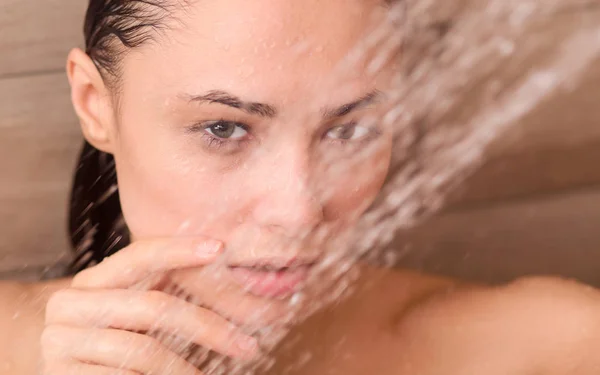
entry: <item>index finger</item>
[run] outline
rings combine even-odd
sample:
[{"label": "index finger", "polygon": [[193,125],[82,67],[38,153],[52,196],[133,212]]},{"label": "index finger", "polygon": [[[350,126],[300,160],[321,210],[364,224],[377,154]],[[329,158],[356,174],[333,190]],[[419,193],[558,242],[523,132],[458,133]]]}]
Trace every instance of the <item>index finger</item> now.
[{"label": "index finger", "polygon": [[223,248],[222,242],[204,238],[184,238],[175,238],[137,241],[93,267],[85,270],[76,275],[72,281],[71,288],[96,288],[117,289],[128,288],[154,274],[167,272],[172,270],[199,266],[211,263],[221,252]]}]

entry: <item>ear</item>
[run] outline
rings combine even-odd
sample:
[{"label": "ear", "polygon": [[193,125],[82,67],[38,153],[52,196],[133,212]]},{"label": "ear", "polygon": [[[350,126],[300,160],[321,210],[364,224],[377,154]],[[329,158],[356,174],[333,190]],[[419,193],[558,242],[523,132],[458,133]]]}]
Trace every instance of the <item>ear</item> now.
[{"label": "ear", "polygon": [[99,71],[89,56],[79,48],[72,50],[68,57],[66,69],[71,88],[71,99],[76,113],[79,118],[82,131],[84,136],[89,143],[101,151],[112,153],[114,146],[114,116],[112,100],[109,92]]}]

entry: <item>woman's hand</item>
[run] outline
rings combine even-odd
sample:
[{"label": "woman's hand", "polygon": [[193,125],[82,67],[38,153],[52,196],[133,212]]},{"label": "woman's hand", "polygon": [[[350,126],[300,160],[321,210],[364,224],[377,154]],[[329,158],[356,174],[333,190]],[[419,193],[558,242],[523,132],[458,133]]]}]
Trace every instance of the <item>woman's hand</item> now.
[{"label": "woman's hand", "polygon": [[46,309],[46,324],[41,340],[44,363],[43,375],[81,374],[202,374],[197,369],[158,340],[144,333],[154,331],[163,332],[232,357],[249,359],[257,354],[258,346],[255,339],[242,333],[239,328],[215,313],[158,290],[140,290],[139,284],[151,280],[157,286],[169,272],[177,269],[201,267],[214,261],[223,248],[221,243],[204,239],[173,239],[136,242],[92,268],[83,271],[74,278],[70,288],[55,293],[50,299]]}]

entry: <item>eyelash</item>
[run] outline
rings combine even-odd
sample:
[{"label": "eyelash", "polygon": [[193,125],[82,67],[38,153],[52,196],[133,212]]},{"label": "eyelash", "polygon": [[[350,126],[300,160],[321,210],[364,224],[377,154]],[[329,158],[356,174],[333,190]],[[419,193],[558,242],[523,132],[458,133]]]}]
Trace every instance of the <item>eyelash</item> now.
[{"label": "eyelash", "polygon": [[[216,150],[220,150],[224,147],[231,147],[233,152],[251,139],[250,135],[251,131],[250,127],[242,123],[237,122],[224,119],[218,119],[220,120],[206,121],[192,125],[187,129],[189,133],[200,133],[208,148]],[[209,133],[208,129],[212,126],[220,123],[234,125],[241,128],[246,131],[249,135],[239,139],[223,139]]]},{"label": "eyelash", "polygon": [[[234,121],[223,119],[206,121],[192,125],[187,129],[189,133],[199,133],[204,140],[208,148],[216,150],[220,150],[224,147],[229,147],[232,152],[236,151],[245,144],[252,139],[251,128],[247,125]],[[358,122],[354,121],[348,123],[327,128],[322,137],[323,139],[327,139],[328,143],[338,145],[346,145],[350,143],[358,145],[362,145],[376,138],[382,133],[377,127],[368,127],[368,134],[357,140],[347,139],[343,139],[327,138],[327,134],[334,129],[341,127],[357,126]],[[209,128],[219,123],[223,123],[240,127],[248,133],[245,137],[238,139],[228,139],[220,138],[208,132]]]},{"label": "eyelash", "polygon": [[375,139],[381,135],[381,130],[374,126],[364,126],[367,130],[367,134],[360,138],[355,140],[351,139],[343,139],[327,138],[327,134],[334,129],[339,127],[343,127],[358,126],[360,122],[355,121],[340,125],[333,126],[327,129],[323,135],[323,138],[326,138],[329,144],[341,145],[344,146],[350,144],[361,146]]}]

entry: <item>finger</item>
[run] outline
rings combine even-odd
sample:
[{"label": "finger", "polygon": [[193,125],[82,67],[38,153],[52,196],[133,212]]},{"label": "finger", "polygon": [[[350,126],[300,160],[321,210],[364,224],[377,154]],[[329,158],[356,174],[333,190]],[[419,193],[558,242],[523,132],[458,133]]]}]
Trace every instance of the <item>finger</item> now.
[{"label": "finger", "polygon": [[211,350],[230,356],[251,359],[258,353],[258,343],[253,337],[245,335],[234,325],[214,312],[204,309],[173,296],[157,291],[115,290],[102,290],[84,291],[69,289],[58,292],[51,297],[46,307],[46,325],[66,325],[84,328],[89,326],[147,332],[155,330],[168,333]]},{"label": "finger", "polygon": [[290,305],[290,301],[282,300],[267,299],[249,294],[237,282],[232,282],[226,274],[205,268],[206,269],[192,269],[175,272],[171,276],[173,282],[183,288],[185,293],[193,296],[190,302],[208,306],[215,312],[239,325],[243,325],[248,328],[277,324],[287,319],[294,310]]},{"label": "finger", "polygon": [[143,375],[142,373],[125,369],[109,368],[109,367],[91,364],[87,364],[75,361],[66,361],[61,363],[44,367],[43,375]]},{"label": "finger", "polygon": [[164,347],[159,341],[146,335],[126,331],[110,329],[86,329],[54,325],[45,327],[43,335],[43,346],[50,342],[54,346],[53,351],[61,351],[64,356],[81,362],[119,369],[125,369],[144,374],[178,375],[182,374],[203,375],[198,369],[173,352]]},{"label": "finger", "polygon": [[176,238],[134,242],[133,244],[109,257],[99,264],[89,269],[84,270],[74,277],[72,284],[73,288],[128,288],[154,274],[182,268],[197,267],[214,261],[223,248],[223,243],[208,239],[186,238]]}]

